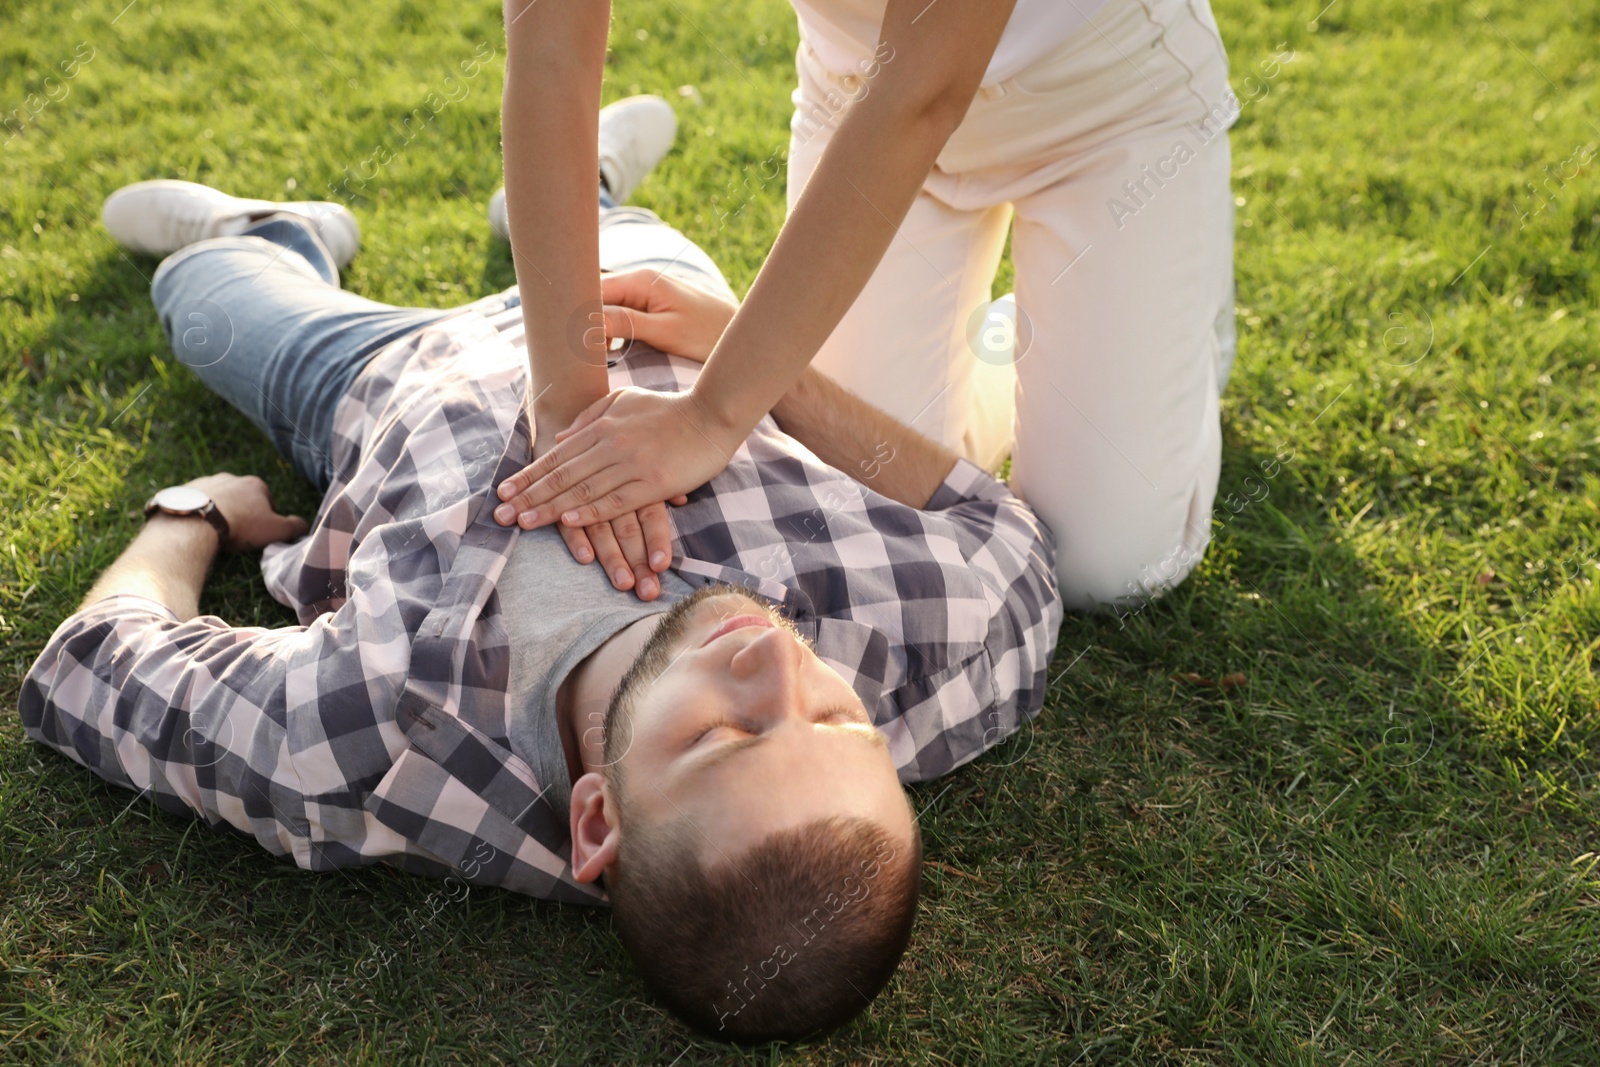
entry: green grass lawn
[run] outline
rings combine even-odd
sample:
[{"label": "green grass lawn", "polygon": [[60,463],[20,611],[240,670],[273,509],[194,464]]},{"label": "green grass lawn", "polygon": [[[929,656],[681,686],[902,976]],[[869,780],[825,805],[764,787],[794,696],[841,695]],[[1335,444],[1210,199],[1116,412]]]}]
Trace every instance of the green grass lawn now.
[{"label": "green grass lawn", "polygon": [[[479,888],[457,901],[438,885],[381,867],[312,876],[246,842],[167,815],[27,740],[14,714],[0,715],[0,1063],[788,1062],[1401,1064],[1600,1064],[1600,717],[1594,659],[1600,640],[1600,371],[1600,184],[1597,70],[1600,3],[1360,0],[1218,1],[1243,113],[1234,131],[1240,353],[1224,407],[1225,455],[1215,545],[1185,586],[1130,618],[1068,618],[1045,711],[1020,735],[949,779],[916,789],[927,850],[923,912],[904,966],[867,1016],[825,1044],[750,1052],[696,1038],[644,999],[607,915]],[[0,2],[0,110],[19,115],[0,137],[0,704],[14,709],[19,682],[51,631],[128,540],[152,489],[216,469],[263,474],[280,500],[310,515],[316,496],[170,355],[147,296],[154,261],[121,255],[97,221],[104,195],[139,178],[186,177],[254,197],[315,199],[346,180],[431,92],[457,96],[351,198],[366,237],[346,287],[395,304],[455,304],[513,284],[508,250],[491,239],[482,208],[496,184],[504,42],[498,6],[314,0]],[[678,147],[635,197],[708,247],[743,292],[783,218],[783,180],[762,181],[760,164],[785,147],[796,23],[783,0],[617,2],[605,97],[657,91],[679,110]],[[253,559],[220,564],[203,607],[241,625],[292,622],[262,591]],[[1197,685],[1239,671],[1242,687]],[[472,78],[459,64],[493,53]]]}]

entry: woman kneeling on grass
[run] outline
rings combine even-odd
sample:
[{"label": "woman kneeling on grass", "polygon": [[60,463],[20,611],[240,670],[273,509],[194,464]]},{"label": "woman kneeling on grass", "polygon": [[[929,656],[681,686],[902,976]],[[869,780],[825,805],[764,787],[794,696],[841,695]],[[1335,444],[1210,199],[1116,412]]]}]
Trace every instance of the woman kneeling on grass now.
[{"label": "woman kneeling on grass", "polygon": [[[507,215],[530,350],[535,462],[501,487],[501,522],[586,529],[639,511],[662,530],[658,508],[707,482],[810,363],[881,409],[992,470],[1012,452],[1012,487],[1046,519],[1057,539],[1063,601],[1078,608],[1145,598],[1181,581],[1206,550],[1220,459],[1219,397],[1232,363],[1232,210],[1227,129],[1238,113],[1215,20],[1205,0],[799,0],[800,40],[788,162],[788,218],[753,286],[691,390],[673,395],[606,389],[606,344],[619,316],[602,309],[595,226],[596,125],[610,6],[590,0],[505,0],[508,52],[503,119]],[[1015,302],[990,300],[990,289],[1014,215]],[[667,566],[667,545],[636,547],[653,571]]]}]

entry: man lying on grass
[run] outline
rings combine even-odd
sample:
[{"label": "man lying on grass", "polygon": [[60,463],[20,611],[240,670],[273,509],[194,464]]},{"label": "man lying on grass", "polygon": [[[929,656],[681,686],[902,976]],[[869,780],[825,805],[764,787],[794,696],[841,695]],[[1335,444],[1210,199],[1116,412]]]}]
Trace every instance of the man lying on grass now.
[{"label": "man lying on grass", "polygon": [[[902,783],[945,773],[998,743],[1039,710],[1060,618],[1050,537],[1029,509],[986,473],[809,372],[757,428],[725,471],[673,510],[669,561],[646,567],[643,530],[593,527],[571,550],[557,531],[497,524],[495,486],[529,461],[528,369],[515,290],[450,311],[390,308],[341,291],[337,272],[359,243],[353,217],[338,205],[248,202],[190,183],[152,182],[120,189],[105,204],[107,229],[132,251],[171,252],[154,275],[153,298],[176,356],[259,427],[326,494],[313,523],[277,514],[261,480],[216,473],[155,494],[145,527],[53,635],[22,686],[21,713],[28,735],[173,812],[193,812],[313,871],[376,862],[565,901],[612,904],[622,938],[654,994],[691,1024],[728,1038],[795,1038],[828,1030],[854,1017],[890,977],[907,943],[918,893],[921,838]],[[608,303],[631,310],[638,335],[609,367],[613,387],[686,389],[734,310],[733,294],[709,257],[647,211],[613,205],[657,161],[630,140],[628,106],[602,114],[602,146],[612,145],[600,230]],[[300,617],[295,627],[233,627],[197,606],[215,553],[263,549],[267,588]],[[633,583],[569,558],[592,551],[607,568],[637,567]]]}]

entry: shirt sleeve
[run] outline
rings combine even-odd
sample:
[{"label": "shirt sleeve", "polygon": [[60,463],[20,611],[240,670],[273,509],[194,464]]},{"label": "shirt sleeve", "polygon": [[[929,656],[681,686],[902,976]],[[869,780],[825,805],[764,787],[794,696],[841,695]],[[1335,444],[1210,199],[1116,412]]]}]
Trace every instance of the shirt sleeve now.
[{"label": "shirt sleeve", "polygon": [[[943,773],[1006,741],[1041,710],[1063,614],[1055,570],[1055,546],[1052,534],[1037,515],[1003,483],[964,458],[957,463],[925,508],[953,526],[966,564],[979,577],[989,597],[990,613],[981,660],[960,673],[960,686],[970,686],[985,673],[980,667],[986,666],[993,693],[976,694],[976,699],[987,706],[977,716],[941,737],[942,755],[930,764],[924,754],[915,777],[930,777]],[[964,702],[964,692],[939,695],[946,704]]]},{"label": "shirt sleeve", "polygon": [[[359,634],[327,615],[310,626],[234,627],[211,615],[181,621],[165,606],[141,596],[119,595],[99,600],[62,622],[23,681],[20,697],[21,718],[27,735],[120,786],[148,795],[165,811],[196,814],[214,829],[230,829],[253,838],[274,855],[291,855],[301,868],[321,870],[412,851],[402,840],[382,841],[383,827],[364,813],[359,777],[365,772],[348,743],[341,754],[356,764],[331,778],[320,770],[317,747],[338,731],[324,713],[347,705],[349,723],[374,722],[365,686],[354,686],[325,657],[334,646],[359,642]],[[381,729],[366,735],[352,728],[374,773],[388,762]],[[293,694],[298,687],[316,714],[295,722]]]}]

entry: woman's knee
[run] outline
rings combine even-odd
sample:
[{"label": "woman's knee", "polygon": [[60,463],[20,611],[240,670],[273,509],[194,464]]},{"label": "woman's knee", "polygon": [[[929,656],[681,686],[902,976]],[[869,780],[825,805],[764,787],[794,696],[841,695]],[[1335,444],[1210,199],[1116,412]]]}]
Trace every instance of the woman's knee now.
[{"label": "woman's knee", "polygon": [[1177,492],[1139,491],[1124,483],[1114,491],[1097,494],[1080,485],[1070,500],[1063,498],[1034,505],[1056,535],[1058,576],[1063,603],[1069,610],[1137,612],[1183,582],[1201,562],[1212,538],[1212,509],[1217,491],[1220,456],[1208,455]]},{"label": "woman's knee", "polygon": [[1057,572],[1063,604],[1068,610],[1113,613],[1124,616],[1140,612],[1158,598],[1183,582],[1201,561],[1210,542],[1209,531],[1186,531],[1164,542],[1131,543],[1124,534],[1105,530],[1097,544],[1087,545],[1080,540],[1071,551],[1058,551]]}]

